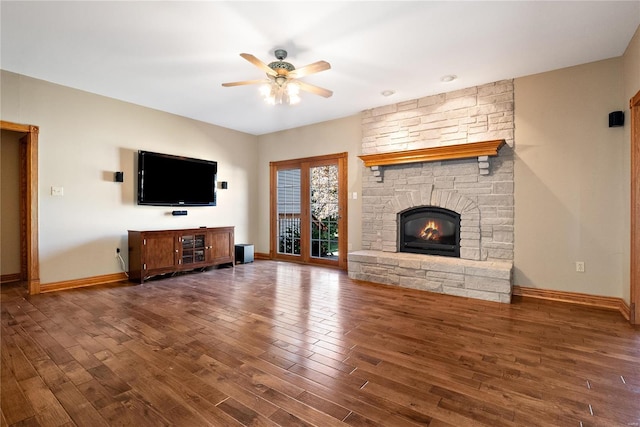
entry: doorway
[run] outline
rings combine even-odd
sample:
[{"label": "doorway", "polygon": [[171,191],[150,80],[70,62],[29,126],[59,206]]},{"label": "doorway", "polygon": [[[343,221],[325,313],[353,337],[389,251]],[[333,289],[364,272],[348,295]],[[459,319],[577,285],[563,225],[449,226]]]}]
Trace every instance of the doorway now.
[{"label": "doorway", "polygon": [[330,155],[283,161],[270,163],[270,201],[271,209],[270,232],[270,258],[296,262],[329,266],[346,269],[347,257],[347,211],[346,194],[347,172],[347,152]]},{"label": "doorway", "polygon": [[19,124],[0,120],[0,130],[21,133],[19,141],[19,177],[20,195],[19,199],[20,219],[20,280],[26,283],[29,294],[33,295],[40,293],[38,233],[38,140],[39,130],[38,126]]}]

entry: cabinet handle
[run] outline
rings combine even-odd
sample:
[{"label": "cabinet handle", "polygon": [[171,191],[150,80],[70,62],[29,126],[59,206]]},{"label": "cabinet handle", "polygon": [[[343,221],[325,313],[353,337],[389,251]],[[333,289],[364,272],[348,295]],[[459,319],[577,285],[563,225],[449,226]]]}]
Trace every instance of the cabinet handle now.
[{"label": "cabinet handle", "polygon": [[177,248],[175,251],[175,253],[178,253],[179,252]]}]

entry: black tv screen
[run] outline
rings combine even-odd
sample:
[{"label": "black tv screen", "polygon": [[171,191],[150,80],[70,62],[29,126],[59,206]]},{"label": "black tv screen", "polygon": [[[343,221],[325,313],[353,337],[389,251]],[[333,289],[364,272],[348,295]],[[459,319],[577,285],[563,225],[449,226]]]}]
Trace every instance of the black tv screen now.
[{"label": "black tv screen", "polygon": [[138,151],[138,205],[170,206],[216,206],[217,162],[205,160],[144,151]]}]

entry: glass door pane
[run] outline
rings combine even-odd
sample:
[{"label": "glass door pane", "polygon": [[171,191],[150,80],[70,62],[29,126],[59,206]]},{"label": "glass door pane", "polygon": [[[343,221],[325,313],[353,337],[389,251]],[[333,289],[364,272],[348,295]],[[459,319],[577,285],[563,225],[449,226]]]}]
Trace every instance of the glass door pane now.
[{"label": "glass door pane", "polygon": [[277,229],[278,239],[277,252],[281,254],[296,255],[301,255],[300,225],[301,211],[301,169],[277,170],[277,201],[276,205],[277,219]]},{"label": "glass door pane", "polygon": [[338,168],[337,164],[327,165],[309,168],[310,196],[310,201],[311,257],[338,260],[338,231],[339,209],[338,186]]}]

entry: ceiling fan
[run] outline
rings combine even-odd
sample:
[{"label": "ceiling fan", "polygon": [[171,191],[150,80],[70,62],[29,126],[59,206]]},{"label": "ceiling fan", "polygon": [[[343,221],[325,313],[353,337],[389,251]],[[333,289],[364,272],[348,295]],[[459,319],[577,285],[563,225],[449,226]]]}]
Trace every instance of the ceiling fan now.
[{"label": "ceiling fan", "polygon": [[329,90],[307,83],[300,81],[299,78],[330,69],[331,65],[325,61],[318,61],[298,69],[296,69],[291,63],[283,61],[287,56],[287,51],[283,49],[276,49],[274,53],[277,60],[267,64],[250,54],[246,53],[242,53],[239,55],[257,67],[266,72],[266,79],[261,79],[224,83],[221,86],[228,87],[255,84],[264,84],[261,88],[261,92],[264,97],[266,102],[270,104],[294,104],[300,101],[298,94],[300,89],[326,98],[333,96],[333,92]]}]

